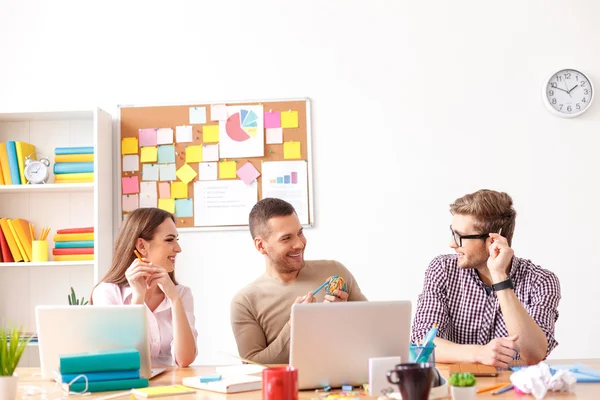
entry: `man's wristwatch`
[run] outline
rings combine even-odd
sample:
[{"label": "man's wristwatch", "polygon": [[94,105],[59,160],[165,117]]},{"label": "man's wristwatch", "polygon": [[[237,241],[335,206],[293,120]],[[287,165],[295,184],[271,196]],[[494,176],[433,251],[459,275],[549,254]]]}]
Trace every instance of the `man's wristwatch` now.
[{"label": "man's wristwatch", "polygon": [[509,278],[506,280],[492,285],[492,290],[497,292],[498,291],[506,289],[514,289],[514,287],[512,279]]}]

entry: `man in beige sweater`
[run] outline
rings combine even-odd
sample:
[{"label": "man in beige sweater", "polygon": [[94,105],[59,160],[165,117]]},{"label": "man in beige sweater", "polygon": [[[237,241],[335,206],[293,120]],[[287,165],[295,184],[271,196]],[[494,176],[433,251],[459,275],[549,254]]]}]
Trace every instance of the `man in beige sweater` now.
[{"label": "man in beige sweater", "polygon": [[[252,209],[249,219],[250,230],[256,248],[265,258],[266,270],[264,274],[236,294],[231,303],[231,323],[240,356],[253,361],[266,364],[287,364],[289,360],[290,324],[291,305],[299,303],[353,301],[362,301],[366,300],[352,274],[338,261],[304,261],[304,253],[306,241],[301,224],[292,205],[280,199],[266,198],[257,203]],[[324,289],[313,297],[312,292],[333,275],[343,277],[347,285],[347,291],[336,290],[333,295],[326,295]]]}]

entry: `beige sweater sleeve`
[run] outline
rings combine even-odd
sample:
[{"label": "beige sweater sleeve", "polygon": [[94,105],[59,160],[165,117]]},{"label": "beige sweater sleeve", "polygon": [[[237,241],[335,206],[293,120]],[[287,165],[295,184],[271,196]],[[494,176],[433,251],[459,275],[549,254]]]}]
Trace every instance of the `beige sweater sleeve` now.
[{"label": "beige sweater sleeve", "polygon": [[250,305],[247,299],[241,295],[237,295],[233,300],[231,304],[230,315],[232,328],[237,344],[240,356],[249,360],[265,364],[288,364],[289,358],[290,325],[286,323],[275,340],[271,344],[267,346],[267,340],[263,331],[258,322],[249,309]]},{"label": "beige sweater sleeve", "polygon": [[366,296],[362,292],[357,282],[352,274],[341,262],[335,261],[338,267],[341,271],[338,275],[346,277],[348,294],[349,294],[348,301],[367,301]]}]

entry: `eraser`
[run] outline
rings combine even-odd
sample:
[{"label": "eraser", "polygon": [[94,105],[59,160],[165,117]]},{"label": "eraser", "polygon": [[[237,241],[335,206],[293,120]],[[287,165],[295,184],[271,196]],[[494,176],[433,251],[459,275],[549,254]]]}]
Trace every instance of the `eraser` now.
[{"label": "eraser", "polygon": [[199,377],[200,383],[204,383],[217,381],[221,380],[222,376],[221,374],[207,374]]}]

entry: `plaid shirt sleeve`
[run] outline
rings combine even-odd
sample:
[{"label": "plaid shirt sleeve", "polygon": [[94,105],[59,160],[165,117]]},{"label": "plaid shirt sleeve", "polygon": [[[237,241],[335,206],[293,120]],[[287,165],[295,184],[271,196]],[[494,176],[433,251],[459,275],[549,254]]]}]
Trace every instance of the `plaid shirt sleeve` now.
[{"label": "plaid shirt sleeve", "polygon": [[542,330],[547,338],[548,344],[547,357],[558,344],[554,337],[555,325],[559,315],[558,307],[561,296],[560,282],[555,274],[547,270],[541,270],[537,278],[532,285],[532,291],[531,302],[525,306],[526,310]]},{"label": "plaid shirt sleeve", "polygon": [[433,324],[438,324],[438,336],[448,340],[448,326],[449,322],[447,300],[447,275],[443,256],[439,256],[432,261],[426,271],[425,276],[422,293],[418,296],[417,307],[412,327],[411,338],[411,343],[417,343],[424,338],[426,334],[433,326]]}]

